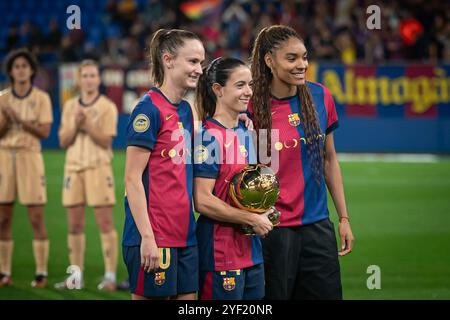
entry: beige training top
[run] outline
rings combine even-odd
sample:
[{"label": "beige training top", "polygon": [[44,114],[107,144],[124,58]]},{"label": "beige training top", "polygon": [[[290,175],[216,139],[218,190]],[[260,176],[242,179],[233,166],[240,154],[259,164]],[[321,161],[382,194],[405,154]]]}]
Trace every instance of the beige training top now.
[{"label": "beige training top", "polygon": [[[34,124],[51,124],[53,121],[52,107],[50,98],[47,92],[45,92],[33,86],[24,97],[18,97],[10,87],[0,92],[0,109],[4,106],[10,106],[17,114],[20,119],[30,121]],[[5,135],[0,138],[0,148],[19,149],[24,150],[41,152],[41,146],[40,139],[34,135],[24,130],[20,124],[16,123],[12,123]],[[9,121],[4,114],[0,111],[0,122]]]},{"label": "beige training top", "polygon": [[[100,95],[94,102],[88,106],[81,105],[79,97],[75,97],[67,101],[64,105],[62,113],[61,125],[59,131],[60,136],[67,130],[75,127],[75,114],[79,106],[83,107],[87,117],[93,121],[96,129],[105,134],[113,137],[117,135],[117,125],[118,113],[116,105],[104,95]],[[102,165],[110,164],[113,156],[112,147],[104,148],[95,143],[87,133],[82,132],[78,132],[74,142],[67,150],[65,164],[65,169],[71,171],[78,171],[92,168],[96,168]]]}]

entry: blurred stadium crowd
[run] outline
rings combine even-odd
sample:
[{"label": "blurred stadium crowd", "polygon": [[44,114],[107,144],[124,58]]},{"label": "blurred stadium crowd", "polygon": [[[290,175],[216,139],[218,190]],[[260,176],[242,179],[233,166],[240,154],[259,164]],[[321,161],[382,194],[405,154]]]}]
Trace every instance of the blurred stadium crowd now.
[{"label": "blurred stadium crowd", "polygon": [[[437,0],[410,0],[376,1],[381,10],[381,30],[368,30],[366,26],[367,14],[366,9],[374,1],[360,0],[344,0],[328,1],[322,0],[252,1],[247,0],[229,1],[211,0],[208,12],[188,7],[197,5],[194,1],[156,0],[63,0],[59,1],[47,0],[0,1],[0,10],[9,14],[0,21],[0,59],[13,48],[26,46],[36,55],[41,63],[74,62],[86,58],[94,58],[102,64],[128,65],[146,60],[146,48],[151,34],[160,27],[189,29],[202,36],[210,57],[230,55],[246,59],[256,36],[260,29],[266,26],[279,23],[291,25],[305,38],[311,59],[341,62],[348,64],[355,62],[376,63],[404,60],[435,63],[439,61],[450,61],[450,2]],[[72,4],[77,4],[81,10],[81,30],[69,30],[66,26],[67,17],[66,8]]]}]

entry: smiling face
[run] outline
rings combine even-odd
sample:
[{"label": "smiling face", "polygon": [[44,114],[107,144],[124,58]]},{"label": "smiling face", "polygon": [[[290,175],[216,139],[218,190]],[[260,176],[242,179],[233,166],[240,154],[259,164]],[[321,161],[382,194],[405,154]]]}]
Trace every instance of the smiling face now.
[{"label": "smiling face", "polygon": [[34,72],[28,60],[23,57],[19,56],[14,61],[11,68],[10,75],[15,83],[24,83],[30,81],[31,81],[31,76],[32,78]]},{"label": "smiling face", "polygon": [[295,37],[291,37],[280,45],[280,47],[272,54],[267,54],[265,59],[266,63],[272,71],[274,81],[282,83],[288,86],[293,86],[304,85],[306,82],[305,76],[308,65],[307,51],[303,42],[299,39]]},{"label": "smiling face", "polygon": [[194,39],[189,39],[184,41],[184,45],[178,48],[176,56],[172,58],[169,54],[166,58],[166,67],[165,69],[166,75],[172,79],[172,83],[177,86],[184,89],[195,89],[198,83],[199,78],[202,73],[202,63],[205,59],[205,51],[201,42]]},{"label": "smiling face", "polygon": [[231,72],[228,79],[223,87],[218,84],[214,84],[214,90],[217,97],[217,101],[223,105],[224,107],[237,113],[246,112],[248,104],[253,92],[252,87],[253,82],[250,69],[246,66],[239,66],[234,69]]}]

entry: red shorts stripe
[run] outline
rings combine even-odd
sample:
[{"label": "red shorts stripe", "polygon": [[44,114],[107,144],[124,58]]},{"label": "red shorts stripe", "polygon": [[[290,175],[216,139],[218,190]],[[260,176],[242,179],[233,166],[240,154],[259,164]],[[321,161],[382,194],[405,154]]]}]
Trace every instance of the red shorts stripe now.
[{"label": "red shorts stripe", "polygon": [[138,277],[137,282],[135,293],[137,295],[141,296],[145,296],[144,293],[144,270],[142,266],[140,268]]},{"label": "red shorts stripe", "polygon": [[212,296],[213,284],[212,282],[213,272],[207,272],[205,276],[205,280],[203,286],[200,298],[200,300],[212,300]]}]

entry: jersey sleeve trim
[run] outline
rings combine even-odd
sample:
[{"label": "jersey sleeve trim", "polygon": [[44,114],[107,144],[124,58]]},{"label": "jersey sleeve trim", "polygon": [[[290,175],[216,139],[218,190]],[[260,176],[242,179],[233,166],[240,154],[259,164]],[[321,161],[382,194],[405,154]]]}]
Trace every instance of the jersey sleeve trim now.
[{"label": "jersey sleeve trim", "polygon": [[326,130],[326,133],[327,135],[335,130],[339,127],[339,123],[340,122],[336,121],[334,123],[329,126]]},{"label": "jersey sleeve trim", "polygon": [[127,142],[127,147],[129,146],[133,146],[142,147],[151,151],[152,151],[154,147],[154,143],[150,141],[146,141],[138,139],[132,139]]},{"label": "jersey sleeve trim", "polygon": [[217,179],[219,172],[216,172],[208,170],[195,170],[194,173],[194,177],[200,177],[204,178]]}]

